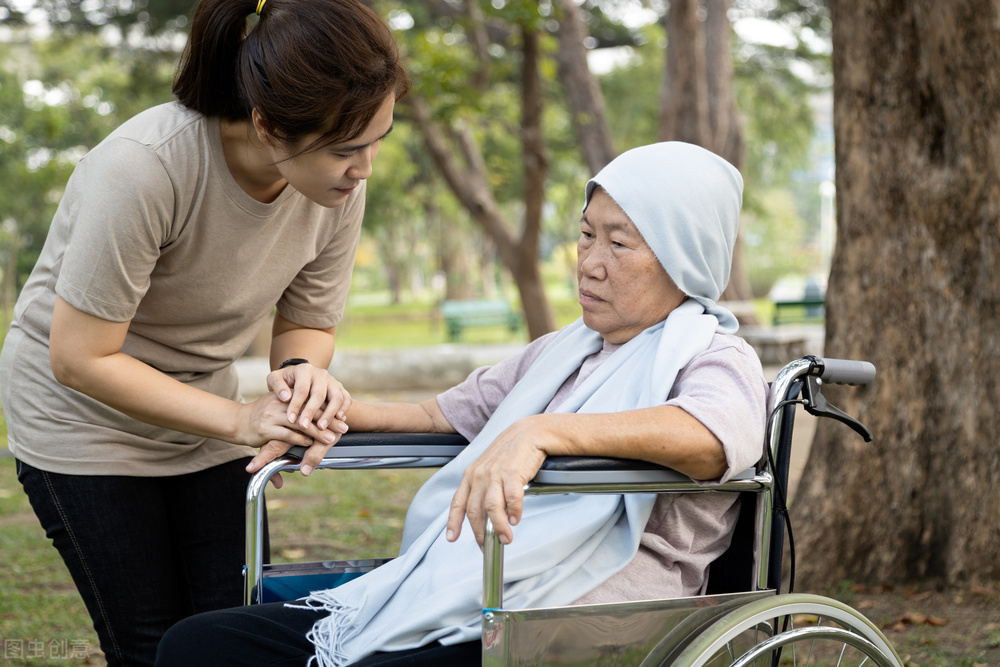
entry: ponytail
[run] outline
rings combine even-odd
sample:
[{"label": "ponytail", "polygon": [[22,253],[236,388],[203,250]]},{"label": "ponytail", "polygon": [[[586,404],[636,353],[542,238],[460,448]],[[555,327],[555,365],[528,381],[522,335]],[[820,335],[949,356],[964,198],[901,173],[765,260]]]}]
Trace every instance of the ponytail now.
[{"label": "ponytail", "polygon": [[248,118],[250,110],[239,93],[236,78],[238,52],[247,32],[247,15],[254,12],[256,0],[201,0],[196,9],[190,34],[173,87],[173,93],[182,104],[209,116],[218,116],[231,120]]}]

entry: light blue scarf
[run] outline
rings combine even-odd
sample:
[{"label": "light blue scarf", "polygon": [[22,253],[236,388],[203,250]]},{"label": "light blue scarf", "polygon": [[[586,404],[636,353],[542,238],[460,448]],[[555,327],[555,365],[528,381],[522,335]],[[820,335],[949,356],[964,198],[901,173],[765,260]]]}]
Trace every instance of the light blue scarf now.
[{"label": "light blue scarf", "polygon": [[[463,453],[436,473],[418,492],[407,515],[400,556],[374,571],[337,588],[313,593],[304,604],[332,612],[314,625],[309,637],[317,647],[316,662],[323,667],[346,665],[376,651],[404,650],[437,641],[447,644],[473,640],[481,636],[482,582],[482,553],[467,525],[456,543],[448,543],[444,535],[450,502],[466,468],[503,430],[520,419],[543,412],[561,386],[603,343],[601,336],[583,325],[582,319],[568,326],[550,343]],[[583,382],[557,410],[561,412],[604,413],[661,405],[666,399],[680,370],[695,356],[708,348],[716,331],[734,331],[735,317],[713,302],[726,284],[722,276],[713,275],[711,282],[722,287],[707,289],[692,277],[696,264],[728,273],[731,254],[735,233],[720,234],[717,228],[687,235],[678,243],[676,234],[658,234],[650,226],[702,226],[706,210],[697,200],[679,208],[665,192],[683,200],[741,197],[742,182],[734,168],[705,150],[685,144],[665,143],[629,151],[612,162],[587,185],[587,200],[596,182],[606,189],[631,218],[674,280],[691,298],[665,319],[621,346]],[[505,549],[504,602],[510,608],[564,605],[582,597],[627,565],[635,557],[655,496],[584,495],[580,496],[528,496],[513,543]],[[638,172],[670,174],[664,182],[646,191],[630,187]],[[633,195],[641,202],[657,199],[662,207],[658,216],[651,206],[632,207]],[[737,219],[726,221],[731,226],[738,224],[739,204],[727,210]],[[677,245],[656,250],[664,238]],[[694,185],[711,180],[708,190]],[[700,292],[687,291],[696,284]]]}]

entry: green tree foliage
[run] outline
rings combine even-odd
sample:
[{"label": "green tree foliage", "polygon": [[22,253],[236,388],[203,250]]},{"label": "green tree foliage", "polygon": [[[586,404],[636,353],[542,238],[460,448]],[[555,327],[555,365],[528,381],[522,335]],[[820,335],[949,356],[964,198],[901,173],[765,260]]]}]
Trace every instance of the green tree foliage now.
[{"label": "green tree foliage", "polygon": [[0,220],[5,228],[4,248],[18,252],[16,274],[10,275],[10,262],[6,262],[5,281],[16,278],[19,287],[36,261],[52,216],[75,162],[119,124],[146,107],[169,100],[176,53],[115,47],[93,33],[67,38],[63,34],[43,41],[0,43],[0,166],[4,187],[0,191]]},{"label": "green tree foliage", "polygon": [[[37,0],[32,4],[0,0],[0,12],[8,41],[0,44],[0,171],[6,185],[0,192],[0,245],[20,251],[17,273],[22,281],[38,255],[52,213],[74,162],[120,123],[142,109],[170,99],[170,85],[192,0],[122,1]],[[540,252],[543,257],[574,239],[583,182],[589,176],[581,160],[554,62],[558,6],[545,1],[501,0],[475,2],[476,17],[465,2],[394,0],[370,3],[394,28],[414,84],[414,93],[431,102],[434,119],[446,126],[460,124],[470,129],[486,164],[491,190],[503,212],[515,228],[524,211],[524,175],[520,129],[520,22],[541,30],[542,124],[549,169]],[[826,56],[811,47],[830,30],[825,5],[807,0],[736,0],[732,16],[780,20],[797,39],[792,46],[775,47],[733,40],[737,99],[747,122],[746,209],[756,221],[772,209],[758,195],[786,184],[807,160],[813,120],[805,100],[814,88],[793,73],[794,64],[805,60],[823,75]],[[482,235],[443,184],[402,106],[397,113],[397,129],[384,148],[369,190],[369,214],[364,233],[379,243],[401,247],[424,234],[433,239],[464,237],[465,253],[489,258]],[[582,7],[593,47],[626,46],[634,50],[630,62],[601,80],[618,149],[656,140],[662,80],[662,28],[654,21],[643,27],[628,27],[620,19],[622,9],[636,1],[587,1]],[[420,268],[425,275],[444,267],[443,254],[385,251],[387,275],[413,273],[413,262],[437,262]],[[28,42],[25,35],[45,17],[54,36]],[[457,280],[482,292],[487,287],[468,276]],[[477,276],[488,272],[473,263],[465,269]]]},{"label": "green tree foliage", "polygon": [[125,33],[134,31],[149,35],[181,29],[187,24],[187,15],[193,7],[191,0],[157,0],[151,3],[147,0],[36,0],[30,4],[8,0],[0,0],[0,19],[11,26],[24,26],[32,24],[47,23],[63,35],[98,32],[107,26],[113,26]]}]

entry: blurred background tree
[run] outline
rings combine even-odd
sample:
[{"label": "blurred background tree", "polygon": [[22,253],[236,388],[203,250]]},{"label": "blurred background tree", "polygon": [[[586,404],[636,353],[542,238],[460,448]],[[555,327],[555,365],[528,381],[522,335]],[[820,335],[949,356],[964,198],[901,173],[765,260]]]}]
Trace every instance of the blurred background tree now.
[{"label": "blurred background tree", "polygon": [[[680,96],[669,84],[667,55],[683,46],[686,32],[674,27],[683,2],[537,0],[370,1],[395,31],[416,86],[398,112],[398,129],[380,157],[369,188],[369,211],[354,289],[381,290],[393,301],[518,294],[533,338],[555,327],[547,294],[570,284],[565,249],[574,242],[583,182],[619,151],[663,138],[664,109],[676,107]],[[4,302],[8,308],[38,255],[55,206],[74,162],[113,128],[143,108],[166,101],[192,8],[190,0],[0,0],[0,194],[0,247]],[[740,166],[747,181],[743,241],[750,250],[742,274],[752,296],[761,296],[783,272],[804,272],[815,266],[819,182],[825,179],[823,138],[816,132],[813,98],[829,92],[829,18],[823,3],[809,1],[715,0],[686,6],[687,29],[702,46],[709,24],[717,37],[705,55],[705,71],[731,73],[727,119],[742,132]]]}]

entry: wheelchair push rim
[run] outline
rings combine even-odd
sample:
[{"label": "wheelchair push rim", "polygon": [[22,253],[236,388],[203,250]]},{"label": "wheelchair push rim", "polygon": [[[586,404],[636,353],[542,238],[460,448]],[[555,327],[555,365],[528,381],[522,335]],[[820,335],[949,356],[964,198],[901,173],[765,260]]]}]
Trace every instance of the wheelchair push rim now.
[{"label": "wheelchair push rim", "polygon": [[[784,595],[753,602],[728,613],[694,637],[670,664],[682,667],[734,667],[782,665],[835,665],[839,667],[870,665],[885,667],[902,667],[902,661],[879,629],[860,613],[838,601],[818,595],[796,594]],[[795,616],[817,619],[804,627],[794,628]],[[782,628],[785,618],[790,620],[790,629]],[[773,660],[780,650],[781,662]]]}]

